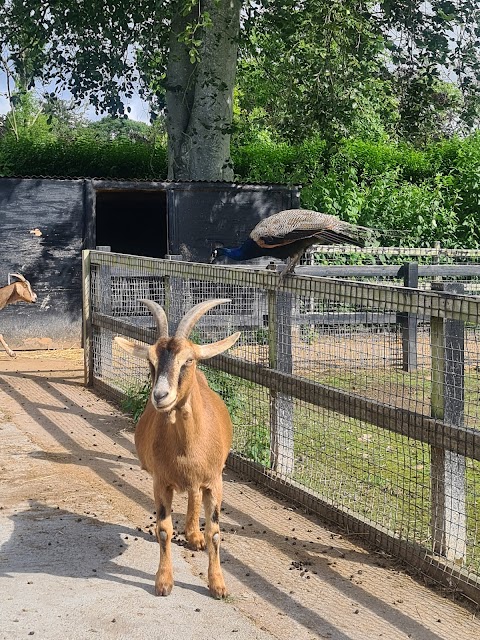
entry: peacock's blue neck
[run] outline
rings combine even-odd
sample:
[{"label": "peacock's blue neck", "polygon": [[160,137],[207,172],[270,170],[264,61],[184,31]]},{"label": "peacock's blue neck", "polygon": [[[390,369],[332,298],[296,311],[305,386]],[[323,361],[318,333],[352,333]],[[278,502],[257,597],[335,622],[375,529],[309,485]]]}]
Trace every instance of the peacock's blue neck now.
[{"label": "peacock's blue neck", "polygon": [[262,256],[262,251],[254,241],[249,237],[240,247],[234,248],[222,248],[218,252],[233,260],[240,261],[247,260],[258,257]]},{"label": "peacock's blue neck", "polygon": [[222,248],[220,252],[218,252],[224,255],[224,256],[233,260],[237,260],[238,261],[243,260],[242,247],[238,247],[236,248]]}]

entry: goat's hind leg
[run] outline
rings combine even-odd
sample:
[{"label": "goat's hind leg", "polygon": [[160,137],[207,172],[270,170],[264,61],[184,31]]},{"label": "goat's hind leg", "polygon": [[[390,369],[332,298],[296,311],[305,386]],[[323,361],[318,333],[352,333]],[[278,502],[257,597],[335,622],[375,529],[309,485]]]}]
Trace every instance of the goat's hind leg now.
[{"label": "goat's hind leg", "polygon": [[171,554],[171,541],[173,534],[173,527],[171,515],[173,492],[171,488],[160,486],[154,479],[154,493],[157,517],[156,524],[156,531],[157,537],[160,547],[160,556],[159,565],[155,581],[155,589],[156,595],[166,596],[169,595],[173,587],[173,572]]},{"label": "goat's hind leg", "polygon": [[195,550],[205,549],[205,538],[203,534],[200,530],[199,523],[200,513],[202,501],[202,489],[198,488],[188,490],[188,503],[186,519],[185,536],[187,540],[189,547]]},{"label": "goat's hind leg", "polygon": [[204,504],[206,527],[206,539],[209,559],[208,566],[208,577],[209,589],[212,596],[216,598],[225,598],[228,594],[220,564],[220,535],[219,518],[222,496],[222,486],[221,481],[215,488],[204,490],[203,500]]},{"label": "goat's hind leg", "polygon": [[8,355],[11,357],[16,357],[16,356],[15,352],[10,349],[3,337],[4,336],[0,334],[0,343],[3,347]]}]

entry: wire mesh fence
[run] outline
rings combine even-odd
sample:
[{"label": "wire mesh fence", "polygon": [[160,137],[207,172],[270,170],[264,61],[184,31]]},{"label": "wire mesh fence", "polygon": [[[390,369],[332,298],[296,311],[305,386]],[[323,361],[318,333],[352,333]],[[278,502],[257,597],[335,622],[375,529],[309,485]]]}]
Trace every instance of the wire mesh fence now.
[{"label": "wire mesh fence", "polygon": [[234,424],[234,440],[230,463],[233,467],[357,533],[450,588],[459,590],[480,604],[480,402],[480,298],[462,292],[464,285],[435,279],[427,290],[311,276],[291,276],[279,287],[276,272],[187,263],[94,252],[84,252],[84,279],[86,379],[102,390],[137,407],[148,397],[148,365],[117,349],[112,337],[120,335],[151,344],[156,338],[153,321],[141,298],[151,299],[165,306],[172,332],[186,310],[198,302],[212,298],[231,298],[231,302],[212,309],[196,326],[190,338],[201,343],[216,341],[238,330],[242,337],[228,353],[216,357],[203,366],[211,386],[224,397]]},{"label": "wire mesh fence", "polygon": [[332,277],[350,278],[357,280],[394,284],[429,289],[432,281],[439,280],[460,282],[464,284],[465,292],[469,292],[473,295],[480,295],[480,249],[458,249],[442,248],[438,242],[435,247],[425,248],[390,247],[366,247],[362,249],[351,246],[329,245],[315,245],[309,248],[303,259],[303,266],[297,269],[297,273],[303,274]]},{"label": "wire mesh fence", "polygon": [[348,264],[352,265],[359,264],[395,264],[407,261],[415,261],[424,264],[461,264],[478,263],[480,255],[480,249],[463,249],[442,247],[440,243],[436,242],[434,247],[388,247],[368,246],[361,249],[352,245],[313,245],[306,250],[304,262],[310,264]]}]

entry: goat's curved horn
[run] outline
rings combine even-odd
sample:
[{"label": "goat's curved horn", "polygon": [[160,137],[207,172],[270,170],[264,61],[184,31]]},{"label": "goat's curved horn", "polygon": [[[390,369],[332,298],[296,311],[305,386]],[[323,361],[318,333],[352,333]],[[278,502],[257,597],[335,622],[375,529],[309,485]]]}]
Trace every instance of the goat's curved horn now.
[{"label": "goat's curved horn", "polygon": [[231,302],[231,299],[214,299],[199,303],[189,310],[180,322],[175,335],[176,338],[188,338],[194,326],[202,316],[212,308],[220,304]]},{"label": "goat's curved horn", "polygon": [[155,320],[158,331],[158,338],[168,338],[168,321],[164,309],[160,305],[153,301],[145,299],[139,300],[150,310]]},{"label": "goat's curved horn", "polygon": [[26,278],[22,275],[18,273],[13,273],[13,272],[8,274],[10,278],[11,277],[14,277],[21,281],[26,282]]}]

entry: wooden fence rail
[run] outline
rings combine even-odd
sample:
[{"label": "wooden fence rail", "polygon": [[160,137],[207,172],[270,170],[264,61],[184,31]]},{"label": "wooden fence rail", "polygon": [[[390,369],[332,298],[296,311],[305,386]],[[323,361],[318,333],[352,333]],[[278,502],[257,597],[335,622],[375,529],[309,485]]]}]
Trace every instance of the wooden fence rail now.
[{"label": "wooden fence rail", "polygon": [[[294,303],[294,299],[290,295],[288,313],[294,326],[327,327],[345,325],[380,325],[393,326],[400,325],[402,329],[402,365],[404,371],[415,371],[418,365],[418,322],[428,323],[431,317],[406,311],[392,312],[365,311],[323,312],[312,310],[299,312]],[[478,285],[480,289],[480,264],[470,265],[419,265],[413,261],[400,265],[366,266],[297,266],[297,274],[305,276],[370,279],[379,277],[402,279],[404,288],[418,288],[419,277],[430,278],[434,281],[444,277],[455,278],[479,278]],[[266,292],[259,289],[252,314],[242,314],[240,322],[234,318],[218,314],[202,318],[201,326],[221,326],[234,323],[241,329],[257,327],[259,318],[262,313],[268,327],[268,319],[275,316],[274,308],[269,303]],[[167,309],[171,306],[172,296],[178,300],[187,300],[189,296],[188,285],[180,278],[172,278],[168,274],[165,278],[165,305]],[[148,290],[148,275],[131,275],[127,276],[118,270],[105,267],[101,276],[110,283],[110,277],[123,284],[126,290],[131,289],[134,282],[142,284]],[[116,305],[110,300],[113,310],[113,315],[123,314],[122,301]],[[110,284],[108,290],[102,291],[102,295],[112,296]],[[169,260],[181,260],[181,256],[168,256]]]}]

